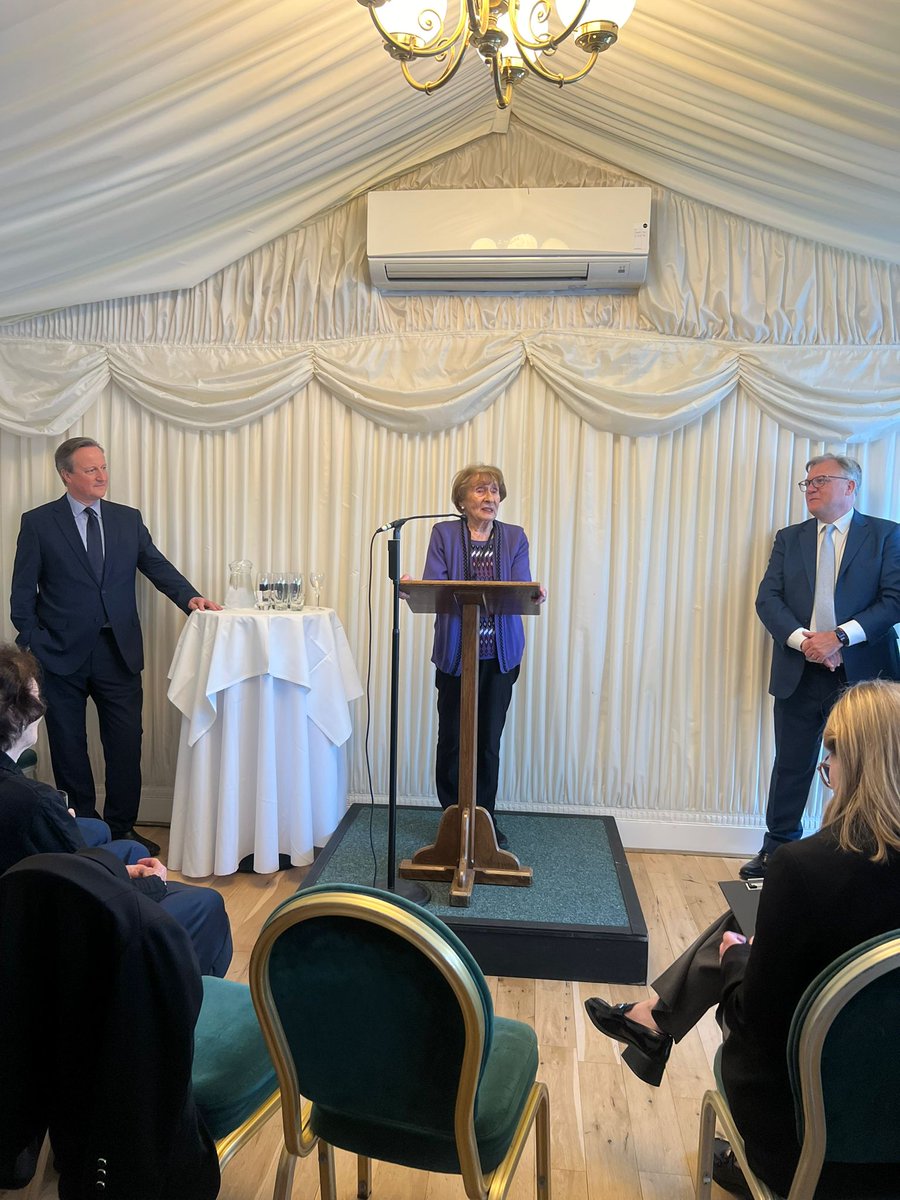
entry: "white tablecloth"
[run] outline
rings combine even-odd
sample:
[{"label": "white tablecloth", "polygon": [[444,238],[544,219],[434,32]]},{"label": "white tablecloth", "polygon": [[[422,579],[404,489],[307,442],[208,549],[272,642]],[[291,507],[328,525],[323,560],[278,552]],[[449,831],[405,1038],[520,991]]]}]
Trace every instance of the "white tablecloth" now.
[{"label": "white tablecloth", "polygon": [[312,608],[297,613],[247,610],[192,613],[183,629],[169,672],[168,698],[183,714],[176,774],[168,862],[171,867],[191,877],[233,873],[244,856],[254,854],[256,871],[277,871],[281,852],[297,865],[312,862],[313,846],[323,845],[344,814],[346,797],[345,744],[352,730],[349,703],[363,692],[342,625],[332,609]]}]

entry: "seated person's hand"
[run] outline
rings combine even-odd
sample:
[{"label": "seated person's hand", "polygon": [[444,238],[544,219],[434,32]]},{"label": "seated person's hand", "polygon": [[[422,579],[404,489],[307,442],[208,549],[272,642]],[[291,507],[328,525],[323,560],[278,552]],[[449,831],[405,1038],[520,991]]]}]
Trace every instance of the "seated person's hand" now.
[{"label": "seated person's hand", "polygon": [[723,935],[719,948],[719,955],[720,961],[727,950],[733,946],[747,944],[747,938],[738,932],[726,931]]},{"label": "seated person's hand", "polygon": [[167,870],[163,863],[158,859],[149,857],[141,859],[135,864],[125,866],[130,878],[138,878],[154,875],[158,876],[165,881],[167,877]]}]

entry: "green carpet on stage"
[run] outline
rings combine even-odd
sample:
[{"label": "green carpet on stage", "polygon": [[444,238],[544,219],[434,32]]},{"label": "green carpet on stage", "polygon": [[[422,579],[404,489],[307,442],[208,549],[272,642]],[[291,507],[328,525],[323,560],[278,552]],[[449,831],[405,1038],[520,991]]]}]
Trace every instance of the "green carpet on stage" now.
[{"label": "green carpet on stage", "polygon": [[[497,818],[521,864],[533,867],[535,881],[531,887],[475,886],[470,906],[464,909],[448,905],[449,883],[424,883],[433,896],[429,908],[444,919],[448,917],[535,924],[630,929],[629,913],[620,878],[623,861],[618,861],[610,844],[608,819],[551,814],[499,813]],[[376,875],[383,881],[386,873],[387,807],[354,804],[342,825],[343,832],[325,861],[313,868],[314,883],[373,883]],[[440,813],[439,808],[399,807],[397,831],[397,861],[410,857],[416,850],[434,840]],[[370,818],[378,868],[376,873],[370,841]]]}]

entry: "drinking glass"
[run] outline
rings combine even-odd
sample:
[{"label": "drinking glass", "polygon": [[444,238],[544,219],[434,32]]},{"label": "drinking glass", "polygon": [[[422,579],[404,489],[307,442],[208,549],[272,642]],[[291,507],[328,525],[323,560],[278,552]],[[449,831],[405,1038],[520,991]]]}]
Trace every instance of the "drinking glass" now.
[{"label": "drinking glass", "polygon": [[257,575],[256,580],[256,608],[263,611],[267,610],[271,607],[272,599],[271,591],[272,587],[272,572],[269,570],[260,570]]},{"label": "drinking glass", "polygon": [[287,609],[289,601],[289,576],[284,572],[276,572],[273,577],[272,584],[272,591],[274,603],[275,610],[283,610]]},{"label": "drinking glass", "polygon": [[325,581],[325,573],[319,570],[315,570],[310,573],[309,578],[310,583],[315,593],[315,606],[320,607],[320,591]]},{"label": "drinking glass", "polygon": [[305,601],[304,582],[303,575],[298,572],[293,572],[289,579],[289,606],[292,611],[299,611],[303,609]]}]

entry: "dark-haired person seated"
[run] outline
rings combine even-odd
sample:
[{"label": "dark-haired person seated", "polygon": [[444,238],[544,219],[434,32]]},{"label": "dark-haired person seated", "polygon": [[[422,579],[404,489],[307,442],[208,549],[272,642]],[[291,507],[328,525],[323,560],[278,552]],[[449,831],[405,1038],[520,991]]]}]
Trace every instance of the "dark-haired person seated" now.
[{"label": "dark-haired person seated", "polygon": [[221,896],[213,889],[166,881],[166,867],[156,858],[146,856],[145,846],[127,840],[111,841],[108,828],[102,820],[76,819],[59,792],[48,785],[25,777],[16,764],[23,751],[34,744],[45,708],[38,685],[39,665],[29,652],[8,646],[0,647],[0,874],[33,853],[71,853],[90,847],[101,847],[119,861],[109,861],[109,869],[117,874],[124,870],[146,897],[164,904],[167,913],[180,923],[192,939],[202,974],[224,977],[231,960],[233,947],[229,922]]},{"label": "dark-haired person seated", "polygon": [[[602,1033],[626,1045],[622,1060],[645,1082],[659,1085],[671,1049],[714,1005],[724,1032],[721,1065],[726,1095],[754,1171],[778,1194],[787,1197],[800,1154],[786,1052],[789,1029],[798,1002],[811,981],[841,955],[869,939],[900,928],[900,683],[877,680],[857,684],[840,696],[828,719],[822,739],[827,756],[820,769],[833,794],[818,834],[779,846],[767,870],[752,946],[738,931],[730,912],[713,925],[652,984],[658,999],[614,1006],[597,997],[586,1001],[587,1014]],[[821,1195],[848,1197],[862,1194],[863,1171],[867,1196],[875,1185],[891,1196],[900,1195],[900,1172],[896,1167],[831,1164],[824,1166]],[[737,1195],[751,1195],[727,1144],[723,1142],[713,1167],[716,1183]]]}]

